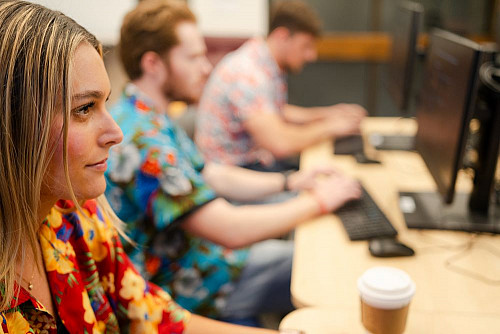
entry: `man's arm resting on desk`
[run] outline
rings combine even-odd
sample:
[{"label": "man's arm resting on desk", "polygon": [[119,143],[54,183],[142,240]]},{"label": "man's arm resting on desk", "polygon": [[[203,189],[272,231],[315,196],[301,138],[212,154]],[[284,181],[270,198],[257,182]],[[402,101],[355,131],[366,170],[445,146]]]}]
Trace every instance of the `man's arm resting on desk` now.
[{"label": "man's arm resting on desk", "polygon": [[287,104],[283,110],[283,116],[287,122],[298,124],[306,124],[308,123],[322,120],[328,117],[347,117],[351,118],[353,122],[358,124],[367,114],[366,110],[361,105],[353,104],[339,103],[331,106],[309,107],[303,107]]},{"label": "man's arm resting on desk", "polygon": [[200,237],[204,238],[228,248],[241,248],[259,241],[284,235],[301,223],[310,219],[322,213],[332,212],[348,201],[360,196],[359,184],[352,179],[338,174],[333,174],[317,183],[313,189],[296,197],[281,203],[274,204],[235,206],[220,198],[206,204],[188,216],[184,221],[182,225],[187,231]]},{"label": "man's arm resting on desk", "polygon": [[265,149],[271,152],[275,158],[279,159],[288,157],[324,140],[337,136],[353,134],[359,132],[359,124],[356,123],[352,126],[345,122],[333,117],[328,117],[323,120],[300,125],[286,122],[279,115],[271,113],[260,113],[250,116],[244,123],[245,128],[250,134],[255,143],[260,147]]},{"label": "man's arm resting on desk", "polygon": [[231,200],[244,201],[256,201],[270,195],[289,190],[290,191],[307,190],[313,188],[315,182],[315,178],[319,175],[330,175],[337,172],[335,169],[327,166],[321,167],[316,167],[309,170],[303,170],[292,173],[286,176],[281,173],[259,172],[236,166],[218,164],[209,162],[203,170],[203,176],[207,183],[215,190],[218,195]]},{"label": "man's arm resting on desk", "polygon": [[248,246],[256,242],[284,235],[296,227],[300,222],[311,218],[319,214],[320,210],[313,196],[305,194],[282,203],[262,205],[253,205],[235,206],[220,198],[206,204],[188,216],[184,221],[182,225],[184,229],[193,234],[206,239],[230,249],[236,249]]}]

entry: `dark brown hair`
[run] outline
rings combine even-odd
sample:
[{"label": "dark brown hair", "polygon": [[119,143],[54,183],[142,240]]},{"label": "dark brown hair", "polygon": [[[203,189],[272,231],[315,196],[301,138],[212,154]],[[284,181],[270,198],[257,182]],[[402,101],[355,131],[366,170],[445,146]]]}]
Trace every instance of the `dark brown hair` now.
[{"label": "dark brown hair", "polygon": [[280,27],[286,27],[291,33],[302,32],[308,33],[316,37],[320,36],[321,30],[321,22],[316,12],[305,2],[298,0],[277,0],[272,3],[269,28],[269,34],[277,28]]}]

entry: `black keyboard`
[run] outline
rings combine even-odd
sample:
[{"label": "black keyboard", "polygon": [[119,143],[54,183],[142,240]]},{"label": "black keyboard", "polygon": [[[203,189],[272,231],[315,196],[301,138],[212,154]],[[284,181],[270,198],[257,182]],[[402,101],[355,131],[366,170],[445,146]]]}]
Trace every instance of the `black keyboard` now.
[{"label": "black keyboard", "polygon": [[341,220],[350,240],[367,240],[379,237],[397,236],[397,232],[390,222],[368,193],[362,186],[362,195],[360,199],[354,200],[347,203],[335,212],[335,213]]},{"label": "black keyboard", "polygon": [[415,140],[415,136],[401,135],[382,135],[374,133],[369,136],[369,143],[373,146],[378,150],[389,150],[412,151],[416,150]]},{"label": "black keyboard", "polygon": [[345,137],[335,139],[334,146],[334,154],[339,155],[354,155],[358,153],[364,153],[364,144],[363,139],[361,135],[352,135]]}]

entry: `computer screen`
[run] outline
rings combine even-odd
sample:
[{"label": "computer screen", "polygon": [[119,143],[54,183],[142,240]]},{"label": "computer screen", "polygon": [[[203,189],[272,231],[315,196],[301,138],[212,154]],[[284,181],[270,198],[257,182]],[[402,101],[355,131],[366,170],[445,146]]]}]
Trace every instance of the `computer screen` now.
[{"label": "computer screen", "polygon": [[394,18],[392,24],[392,46],[391,59],[388,65],[387,74],[387,88],[398,109],[402,112],[406,112],[409,107],[411,90],[414,82],[414,70],[417,58],[417,43],[422,24],[423,6],[419,3],[404,1],[398,5],[394,14]]},{"label": "computer screen", "polygon": [[431,35],[424,73],[424,79],[419,96],[417,106],[417,116],[418,129],[416,137],[416,148],[422,157],[435,181],[439,192],[446,203],[452,203],[458,170],[462,167],[462,160],[470,122],[472,118],[478,83],[480,66],[488,54],[482,51],[481,46],[467,39],[446,31],[436,30]]},{"label": "computer screen", "polygon": [[[481,87],[480,67],[493,59],[494,53],[490,47],[485,47],[467,39],[446,31],[436,29],[431,33],[429,46],[427,53],[422,86],[417,99],[417,111],[416,115],[418,126],[416,138],[416,146],[436,184],[440,199],[435,197],[433,207],[438,202],[449,204],[455,200],[454,206],[458,206],[458,211],[446,214],[445,220],[440,210],[441,217],[430,217],[430,210],[423,208],[425,218],[414,219],[411,214],[405,214],[408,227],[448,229],[472,231],[487,231],[500,233],[500,226],[485,225],[479,226],[470,221],[470,216],[479,213],[486,217],[487,212],[474,212],[468,203],[464,205],[461,199],[455,198],[455,188],[458,172],[463,167],[463,157],[470,130],[470,122],[473,117],[482,117],[479,113],[481,104],[478,99]],[[486,145],[490,148],[476,147],[481,154],[475,176],[481,177],[485,170],[494,170],[498,154],[499,133],[492,137],[493,131],[485,132],[491,122],[499,123],[492,106],[483,108],[488,115],[480,130],[489,140],[480,141],[481,145]],[[472,193],[486,192],[491,193],[493,178],[489,178],[489,184],[474,182],[474,188],[481,186],[481,189],[474,189]],[[489,201],[490,196],[482,196],[480,200]],[[421,197],[420,201],[422,206],[426,206]],[[419,198],[415,196],[417,203]]]},{"label": "computer screen", "polygon": [[[408,1],[404,1],[399,4],[395,10],[392,22],[392,47],[391,58],[387,65],[387,69],[385,79],[385,86],[400,115],[404,117],[408,117],[414,114],[414,99],[415,93],[420,85],[420,76],[416,70],[421,63],[419,55],[421,54],[418,49],[418,42],[423,20],[423,6],[418,3]],[[378,150],[395,150],[412,151],[415,149],[414,136],[404,135],[384,135],[377,133],[372,133],[369,139],[371,144]]]}]

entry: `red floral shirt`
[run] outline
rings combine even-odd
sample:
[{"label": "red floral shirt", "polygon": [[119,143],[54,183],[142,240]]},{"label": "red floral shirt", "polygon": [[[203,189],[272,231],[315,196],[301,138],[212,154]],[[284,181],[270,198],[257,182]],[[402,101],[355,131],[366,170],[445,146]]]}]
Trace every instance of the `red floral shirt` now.
[{"label": "red floral shirt", "polygon": [[[168,294],[156,286],[144,280],[137,272],[124,252],[117,233],[108,217],[100,210],[95,201],[87,201],[83,207],[88,219],[78,211],[62,214],[60,210],[53,208],[40,230],[39,239],[43,252],[44,264],[58,317],[69,333],[118,333],[122,332],[141,333],[182,333],[190,314],[175,303]],[[0,311],[0,333],[57,333],[56,317],[52,315],[27,291],[21,287],[18,298],[13,298],[10,309]],[[57,206],[69,208],[74,204],[67,201],[60,201]]]}]

